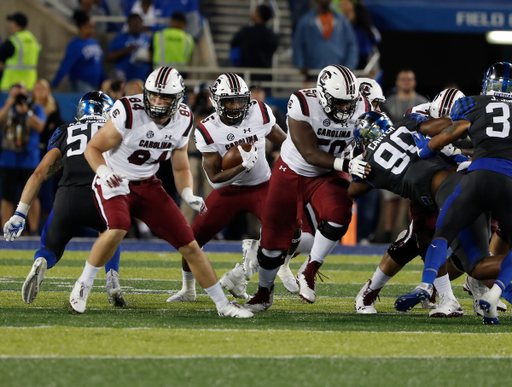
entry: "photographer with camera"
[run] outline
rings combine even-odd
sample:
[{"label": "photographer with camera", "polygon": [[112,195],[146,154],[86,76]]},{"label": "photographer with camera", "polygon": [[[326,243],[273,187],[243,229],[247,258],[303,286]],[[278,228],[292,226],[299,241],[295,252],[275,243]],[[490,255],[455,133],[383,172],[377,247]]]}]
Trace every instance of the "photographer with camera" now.
[{"label": "photographer with camera", "polygon": [[46,115],[43,107],[30,101],[28,97],[28,92],[23,83],[18,83],[11,87],[6,102],[0,110],[0,129],[2,136],[0,160],[0,181],[2,189],[0,206],[2,226],[14,214],[27,218],[30,235],[38,235],[38,229],[40,213],[40,204],[39,199],[35,200],[32,206],[18,207],[15,212],[14,205],[17,201],[17,196],[39,163],[40,159],[39,142],[40,133],[43,131],[46,119]]}]

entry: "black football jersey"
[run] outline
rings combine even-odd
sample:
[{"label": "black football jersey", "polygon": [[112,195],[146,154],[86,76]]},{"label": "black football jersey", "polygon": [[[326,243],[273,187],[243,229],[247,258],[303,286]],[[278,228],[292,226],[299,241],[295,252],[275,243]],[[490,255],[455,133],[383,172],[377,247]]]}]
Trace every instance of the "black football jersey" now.
[{"label": "black football jersey", "polygon": [[451,112],[452,121],[464,119],[471,123],[468,131],[473,143],[475,149],[473,157],[473,160],[484,158],[500,158],[512,160],[512,135],[511,131],[512,119],[512,101],[502,100],[489,96],[481,95],[462,98],[456,101]]},{"label": "black football jersey", "polygon": [[48,151],[54,148],[58,148],[62,154],[63,158],[63,175],[59,182],[59,186],[82,186],[91,185],[95,174],[84,157],[84,153],[87,144],[95,133],[107,122],[102,119],[87,118],[80,121],[61,126],[56,129],[48,144]]},{"label": "black football jersey", "polygon": [[[451,161],[443,156],[439,155],[426,160],[421,159],[417,152],[417,147],[411,132],[404,126],[397,126],[390,129],[366,147],[368,152],[364,158],[371,166],[372,171],[365,181],[376,188],[388,190],[401,196],[418,202],[426,206],[435,208],[434,199],[431,194],[431,180],[436,173],[453,165]],[[409,123],[413,124],[414,118]]]}]

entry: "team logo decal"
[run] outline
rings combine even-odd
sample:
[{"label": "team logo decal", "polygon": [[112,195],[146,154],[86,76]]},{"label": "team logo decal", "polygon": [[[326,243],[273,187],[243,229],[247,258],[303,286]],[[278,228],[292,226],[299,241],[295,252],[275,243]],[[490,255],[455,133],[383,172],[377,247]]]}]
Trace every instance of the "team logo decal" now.
[{"label": "team logo decal", "polygon": [[112,117],[115,118],[117,117],[120,112],[119,109],[115,109],[113,113],[112,112]]},{"label": "team logo decal", "polygon": [[332,75],[330,71],[324,71],[324,72],[320,78],[320,84],[325,85],[325,83],[327,80],[332,78]]},{"label": "team logo decal", "polygon": [[233,141],[235,137],[234,134],[230,133],[227,135],[227,140],[229,141]]},{"label": "team logo decal", "polygon": [[292,108],[293,100],[290,99],[288,103],[288,109],[291,109]]},{"label": "team logo decal", "polygon": [[371,84],[367,83],[362,83],[360,86],[360,92],[366,97],[367,97],[371,94],[371,90],[372,88]]},{"label": "team logo decal", "polygon": [[149,130],[146,134],[147,138],[148,138],[150,139],[154,137],[154,132],[150,130],[150,132]]},{"label": "team logo decal", "polygon": [[326,119],[323,121],[323,125],[327,127],[330,126],[331,122],[330,119]]}]

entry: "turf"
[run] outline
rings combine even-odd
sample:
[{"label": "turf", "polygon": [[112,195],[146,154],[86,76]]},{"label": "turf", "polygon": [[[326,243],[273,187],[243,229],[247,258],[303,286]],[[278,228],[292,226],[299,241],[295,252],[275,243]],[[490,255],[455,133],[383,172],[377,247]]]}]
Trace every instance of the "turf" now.
[{"label": "turf", "polygon": [[[219,318],[213,303],[199,287],[197,301],[189,303],[165,303],[166,298],[181,288],[180,255],[167,253],[123,253],[121,264],[121,284],[129,307],[120,309],[109,306],[105,292],[104,272],[99,275],[89,299],[86,312],[82,315],[73,314],[68,305],[70,289],[82,271],[87,252],[66,253],[56,267],[48,271],[41,290],[34,303],[26,306],[21,299],[20,289],[32,262],[32,251],[0,251],[0,386],[160,386],[341,386],[395,386],[400,383],[406,386],[486,386],[503,385],[512,366],[512,317],[510,312],[501,313],[499,326],[484,326],[472,307],[472,298],[462,290],[463,277],[451,283],[466,315],[462,318],[446,319],[428,318],[428,311],[417,307],[409,313],[397,313],[392,306],[396,297],[411,290],[420,279],[422,266],[419,260],[413,262],[384,288],[376,305],[379,315],[357,315],[353,307],[354,297],[367,279],[371,276],[381,258],[376,256],[330,256],[321,271],[331,279],[317,285],[318,300],[312,305],[286,292],[280,281],[276,285],[276,296],[271,309],[248,320]],[[208,254],[219,276],[231,268],[241,257],[236,254]],[[257,290],[256,275],[247,287],[250,294]],[[294,272],[301,266],[303,256],[291,265]]]}]

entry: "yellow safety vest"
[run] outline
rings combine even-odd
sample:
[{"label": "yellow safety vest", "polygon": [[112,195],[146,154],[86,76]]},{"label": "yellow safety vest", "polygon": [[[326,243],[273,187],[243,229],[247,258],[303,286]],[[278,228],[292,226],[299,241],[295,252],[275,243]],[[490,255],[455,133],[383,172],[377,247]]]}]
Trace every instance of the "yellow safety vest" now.
[{"label": "yellow safety vest", "polygon": [[155,69],[162,66],[166,66],[175,67],[181,65],[187,65],[194,49],[194,42],[192,36],[181,29],[173,28],[166,28],[155,33],[153,39],[153,64]]},{"label": "yellow safety vest", "polygon": [[9,90],[12,85],[21,82],[23,82],[28,90],[32,89],[37,80],[37,70],[38,58],[41,47],[34,35],[30,31],[24,30],[17,32],[9,38],[15,48],[14,55],[6,60],[3,75],[0,84],[1,91]]}]

